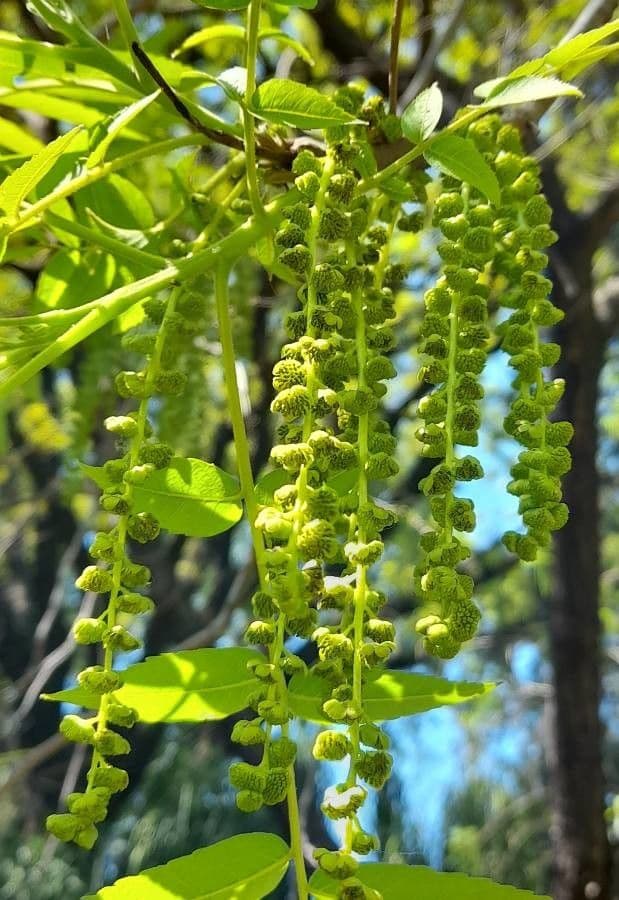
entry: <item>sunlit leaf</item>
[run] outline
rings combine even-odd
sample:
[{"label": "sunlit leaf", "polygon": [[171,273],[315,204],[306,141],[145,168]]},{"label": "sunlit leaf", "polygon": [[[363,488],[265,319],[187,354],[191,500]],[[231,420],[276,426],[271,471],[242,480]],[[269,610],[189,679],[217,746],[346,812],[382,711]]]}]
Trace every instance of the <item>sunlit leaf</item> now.
[{"label": "sunlit leaf", "polygon": [[[419,898],[419,900],[533,900],[537,897],[541,900],[550,900],[550,897],[541,897],[528,891],[496,883],[484,878],[473,878],[463,874],[436,872],[425,867],[409,866],[399,864],[367,863],[361,865],[355,874],[365,886],[380,891],[384,900],[404,900],[404,898]],[[332,900],[338,896],[338,883],[319,870],[312,877],[310,883],[312,894],[317,900]]]},{"label": "sunlit leaf", "polygon": [[402,115],[402,129],[404,136],[414,143],[418,143],[423,141],[432,134],[437,126],[441,116],[443,105],[443,96],[438,84],[434,83],[423,91],[407,106]]},{"label": "sunlit leaf", "polygon": [[513,78],[495,81],[493,87],[486,93],[486,87],[494,83],[488,82],[479,88],[479,96],[486,96],[483,105],[491,108],[524,103],[529,103],[544,99],[550,99],[561,96],[572,96],[579,97],[583,94],[577,87],[553,77],[529,76],[524,76]]},{"label": "sunlit leaf", "polygon": [[302,129],[322,129],[345,124],[351,124],[357,121],[354,117],[339,107],[329,98],[313,88],[287,79],[274,78],[267,81],[258,88],[252,100],[251,111],[258,117],[277,124],[285,124]]},{"label": "sunlit leaf", "polygon": [[275,835],[257,832],[234,836],[209,847],[198,850],[190,855],[176,859],[164,865],[145,870],[137,875],[121,878],[113,885],[101,889],[95,894],[89,895],[82,900],[260,900],[270,894],[282,879],[289,864],[290,852],[283,840]]},{"label": "sunlit leaf", "polygon": [[16,215],[22,202],[38,184],[55,163],[70,147],[77,136],[83,131],[80,125],[53,141],[37,152],[26,162],[4,180],[0,186],[0,210],[9,217]]},{"label": "sunlit leaf", "polygon": [[446,133],[440,133],[423,153],[429,164],[434,165],[442,171],[476,188],[482,193],[496,206],[500,205],[500,189],[496,176],[473,142],[466,138]]},{"label": "sunlit leaf", "polygon": [[[364,708],[372,721],[390,720],[419,713],[442,706],[458,704],[487,694],[497,686],[491,683],[452,682],[442,678],[420,674],[386,670],[370,676],[364,686],[363,699]],[[294,675],[290,683],[289,700],[291,709],[295,714],[309,721],[330,722],[322,710],[322,704],[330,696],[331,686],[323,679],[314,674],[300,675]]]},{"label": "sunlit leaf", "polygon": [[[246,648],[206,648],[172,653],[164,653],[122,670],[123,686],[113,694],[117,700],[136,710],[141,721],[148,723],[198,722],[224,718],[246,708],[249,695],[257,689],[257,680],[248,672],[247,663],[264,659],[260,653]],[[43,696],[46,700],[69,703],[88,709],[98,709],[100,698],[79,686]]]}]

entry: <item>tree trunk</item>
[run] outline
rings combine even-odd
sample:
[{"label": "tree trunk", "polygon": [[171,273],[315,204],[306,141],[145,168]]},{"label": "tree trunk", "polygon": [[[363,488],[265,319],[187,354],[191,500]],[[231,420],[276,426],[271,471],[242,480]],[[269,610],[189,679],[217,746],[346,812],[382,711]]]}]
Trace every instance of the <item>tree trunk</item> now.
[{"label": "tree trunk", "polygon": [[572,422],[576,430],[572,444],[573,468],[564,481],[565,498],[570,510],[570,519],[555,539],[555,570],[549,610],[549,639],[554,688],[551,710],[551,735],[549,755],[552,812],[553,900],[611,900],[610,873],[610,852],[604,816],[604,780],[602,764],[603,731],[599,713],[600,698],[599,543],[599,497],[597,411],[600,373],[606,337],[595,315],[592,295],[591,258],[580,225],[558,244],[555,265],[556,300],[566,313],[561,336],[563,356],[558,373],[568,382],[558,415]]}]

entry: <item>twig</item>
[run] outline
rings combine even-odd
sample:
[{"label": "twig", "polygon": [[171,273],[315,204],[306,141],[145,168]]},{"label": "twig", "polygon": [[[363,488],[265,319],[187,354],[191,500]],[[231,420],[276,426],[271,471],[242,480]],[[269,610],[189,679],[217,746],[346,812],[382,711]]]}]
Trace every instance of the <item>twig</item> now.
[{"label": "twig", "polygon": [[401,107],[406,107],[429,82],[433,72],[437,58],[448,41],[453,36],[453,32],[465,10],[466,0],[459,0],[455,4],[443,29],[439,34],[435,32],[428,48],[420,63],[414,76],[400,99]]},{"label": "twig", "polygon": [[54,734],[41,743],[32,748],[28,749],[23,756],[20,764],[15,767],[4,783],[0,785],[0,795],[6,792],[16,784],[22,780],[34,769],[51,757],[58,753],[67,746],[65,738],[59,734]]},{"label": "twig", "polygon": [[593,26],[609,20],[612,18],[616,4],[616,0],[591,0],[586,6],[559,43],[561,45],[581,33],[586,31]]},{"label": "twig", "polygon": [[213,142],[239,150],[243,150],[243,144],[241,140],[231,135],[220,132],[203,125],[189,109],[185,103],[156,67],[150,58],[140,45],[134,41],[131,45],[132,51],[140,63],[170,102],[178,113],[190,126],[196,132],[203,135]]},{"label": "twig", "polygon": [[402,22],[404,7],[404,0],[394,0],[393,15],[393,22],[391,28],[390,59],[389,80],[389,110],[393,115],[397,112],[398,93],[399,55]]},{"label": "twig", "polygon": [[[73,634],[69,633],[62,643],[55,648],[44,658],[36,674],[18,707],[13,714],[11,724],[12,728],[16,729],[18,725],[28,714],[37,701],[41,692],[52,675],[73,653],[74,645]],[[89,592],[84,597],[77,618],[90,616],[95,608],[96,595]]]}]

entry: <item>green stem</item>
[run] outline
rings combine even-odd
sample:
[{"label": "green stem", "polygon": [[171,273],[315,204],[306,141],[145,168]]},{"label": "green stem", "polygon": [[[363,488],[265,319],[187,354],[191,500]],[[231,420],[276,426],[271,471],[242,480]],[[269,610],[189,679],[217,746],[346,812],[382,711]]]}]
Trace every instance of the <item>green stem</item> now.
[{"label": "green stem", "polygon": [[228,403],[228,409],[233,433],[240,484],[246,507],[258,571],[262,583],[266,578],[265,550],[262,536],[255,524],[258,513],[258,505],[256,497],[249,445],[242,409],[236,371],[236,362],[229,309],[228,285],[229,275],[229,266],[219,265],[215,273],[215,296],[224,374]]},{"label": "green stem", "polygon": [[[128,468],[132,468],[138,464],[140,451],[144,443],[150,392],[161,365],[161,357],[165,340],[165,320],[174,312],[179,290],[173,291],[166,307],[164,318],[157,334],[155,346],[147,365],[145,384],[145,392],[147,396],[141,399],[138,408],[136,433],[131,440]],[[116,527],[114,561],[112,569],[112,587],[105,615],[108,628],[113,628],[117,622],[117,601],[122,588],[121,584],[129,517],[130,512],[120,516]],[[101,699],[96,726],[97,733],[104,731],[107,726],[107,718],[110,694],[104,694]],[[102,757],[95,749],[87,778],[89,789],[92,784],[92,779]],[[113,648],[107,645],[104,655],[103,669],[108,672],[113,670]],[[129,482],[126,487],[126,498],[130,506],[133,494],[133,485]]]},{"label": "green stem", "polygon": [[10,221],[10,232],[20,229],[27,223],[36,218],[61,199],[65,199],[77,191],[98,181],[110,174],[123,168],[129,167],[142,160],[159,154],[163,154],[178,148],[206,143],[204,136],[195,134],[189,134],[174,138],[171,138],[142,147],[128,154],[102,163],[90,169],[86,169],[69,181],[60,185],[44,197],[27,207]]},{"label": "green stem", "polygon": [[361,181],[358,186],[358,190],[364,193],[378,186],[386,179],[397,174],[401,169],[421,156],[439,136],[457,131],[470,124],[482,115],[488,112],[488,107],[477,106],[470,109],[443,129],[418,144],[398,159],[374,175]]},{"label": "green stem", "polygon": [[[112,0],[114,9],[126,48],[130,51],[133,43],[139,43],[140,39],[127,4],[126,0]],[[146,78],[146,74],[134,61],[133,70],[142,88],[148,90],[148,83]]]},{"label": "green stem", "polygon": [[[266,577],[267,573],[264,541],[261,533],[255,526],[258,511],[248,438],[243,415],[236,371],[236,362],[229,309],[228,285],[230,268],[226,265],[219,265],[215,274],[215,296],[224,374],[228,403],[228,407],[235,445],[237,465],[242,494],[245,502],[261,589],[267,588]],[[299,900],[307,900],[309,895],[304,861],[294,766],[288,768],[287,804],[288,808],[291,844]],[[276,639],[269,649],[270,662],[278,666],[284,649],[285,629],[285,615],[279,614]],[[279,685],[283,703],[287,701],[287,687],[282,674]],[[287,728],[283,725],[282,732],[287,734]]]},{"label": "green stem", "polygon": [[[220,262],[231,261],[243,255],[264,234],[268,224],[251,219],[226,237],[195,255],[169,265],[163,270],[115,290],[72,311],[53,311],[32,317],[14,317],[0,319],[0,327],[19,327],[20,325],[54,323],[64,326],[69,322],[73,322],[67,330],[0,384],[0,399],[23,384],[44,367],[129,309],[133,304],[153,294],[178,280],[184,282],[213,269]],[[276,198],[267,208],[267,223],[276,220],[282,209],[296,201],[297,197],[294,191]]]},{"label": "green stem", "polygon": [[45,220],[47,224],[110,251],[115,257],[119,257],[135,263],[148,269],[157,270],[164,268],[169,263],[166,258],[140,249],[95,229],[65,218],[48,210],[45,214]]},{"label": "green stem", "polygon": [[245,102],[245,107],[243,111],[243,118],[248,192],[254,213],[258,219],[263,214],[263,207],[258,182],[257,173],[255,137],[255,124],[253,116],[249,110],[256,90],[256,66],[258,51],[259,25],[261,6],[261,0],[251,0],[248,8],[246,33],[247,51],[246,61],[247,75]]}]

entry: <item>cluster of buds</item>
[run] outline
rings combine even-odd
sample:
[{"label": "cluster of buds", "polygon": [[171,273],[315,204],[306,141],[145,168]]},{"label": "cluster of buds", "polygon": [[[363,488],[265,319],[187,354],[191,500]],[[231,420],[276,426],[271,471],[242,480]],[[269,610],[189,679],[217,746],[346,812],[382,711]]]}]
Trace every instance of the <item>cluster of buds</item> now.
[{"label": "cluster of buds", "polygon": [[416,631],[423,636],[426,651],[442,658],[453,658],[463,642],[472,639],[477,629],[480,613],[472,599],[474,590],[472,579],[458,570],[458,565],[469,556],[469,550],[458,534],[473,531],[476,521],[472,500],[456,496],[456,484],[482,478],[483,469],[473,454],[457,455],[456,446],[477,447],[480,422],[479,402],[485,394],[479,380],[485,364],[490,334],[487,324],[489,291],[485,277],[495,254],[494,224],[497,213],[474,189],[447,178],[434,206],[433,221],[444,237],[437,247],[443,262],[443,271],[435,286],[426,293],[420,348],[426,359],[420,371],[420,379],[435,387],[419,402],[418,413],[424,424],[415,432],[423,447],[423,456],[439,460],[419,485],[428,499],[436,528],[420,537],[422,557],[415,571],[415,589],[428,613],[417,622]]},{"label": "cluster of buds", "polygon": [[59,838],[91,849],[97,837],[96,824],[104,820],[110,795],[124,789],[128,783],[127,772],[108,763],[110,758],[130,753],[130,743],[112,727],[131,728],[137,720],[136,712],[119,701],[115,694],[122,686],[122,677],[113,667],[115,653],[137,651],[142,644],[125,625],[134,617],[152,611],[153,601],[141,592],[150,582],[151,570],[129,558],[127,538],[141,544],[155,540],[161,531],[158,521],[151,513],[134,510],[133,487],[143,482],[153,472],[167,467],[174,455],[171,447],[154,439],[147,413],[149,399],[157,393],[177,394],[183,388],[184,378],[173,366],[174,356],[167,346],[167,338],[191,327],[191,320],[185,319],[176,295],[166,303],[151,300],[146,304],[150,321],[158,326],[156,332],[129,333],[124,342],[130,350],[147,354],[147,363],[142,371],[123,371],[116,378],[117,391],[123,400],[136,401],[136,408],[107,418],[103,425],[116,439],[119,456],[106,462],[103,467],[106,484],[100,499],[101,510],[118,518],[111,529],[96,533],[88,551],[94,562],[87,566],[76,580],[76,586],[83,591],[107,596],[105,608],[98,617],[77,619],[72,629],[77,645],[102,645],[102,664],[89,666],[78,674],[78,684],[98,700],[98,710],[91,719],[68,714],[61,721],[60,732],[70,741],[91,746],[93,754],[85,793],[69,795],[67,813],[49,816],[47,828]]},{"label": "cluster of buds", "polygon": [[499,116],[488,116],[469,127],[469,133],[494,168],[502,190],[503,204],[493,225],[497,249],[493,270],[507,280],[508,288],[501,293],[500,304],[513,311],[497,330],[516,375],[513,385],[515,392],[510,410],[504,421],[505,431],[524,447],[511,471],[513,479],[507,489],[517,497],[526,533],[509,532],[504,535],[505,546],[524,560],[535,560],[539,547],[549,546],[551,533],[565,525],[569,511],[562,501],[561,478],[570,468],[571,460],[567,447],[574,430],[569,422],[551,422],[549,418],[561,398],[564,388],[563,380],[545,378],[544,371],[558,363],[560,345],[540,339],[540,330],[554,327],[565,315],[549,299],[552,283],[544,274],[548,264],[546,249],[558,239],[551,226],[551,208],[541,193],[539,163],[524,153],[519,132],[513,125],[502,125]]}]

